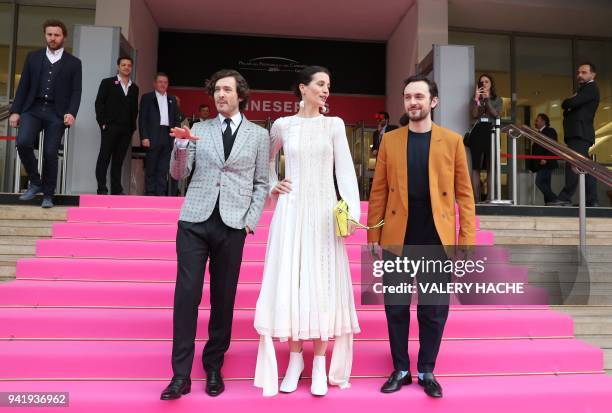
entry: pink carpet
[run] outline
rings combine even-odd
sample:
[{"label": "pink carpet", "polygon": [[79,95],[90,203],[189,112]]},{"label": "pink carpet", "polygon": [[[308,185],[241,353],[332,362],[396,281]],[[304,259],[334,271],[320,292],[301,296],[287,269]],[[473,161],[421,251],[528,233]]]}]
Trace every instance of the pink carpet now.
[{"label": "pink carpet", "polygon": [[[52,239],[37,242],[36,258],[18,260],[16,280],[0,286],[0,391],[70,391],[70,412],[115,412],[234,411],[311,411],[318,408],[360,412],[395,409],[434,412],[612,412],[612,378],[603,374],[603,351],[574,338],[572,318],[539,305],[452,306],[435,373],[444,388],[444,399],[430,400],[416,383],[390,396],[377,391],[392,369],[383,308],[360,305],[360,245],[366,240],[363,230],[347,241],[362,334],[356,336],[351,390],[331,389],[326,398],[312,398],[309,391],[311,348],[306,346],[307,369],[296,393],[265,399],[252,383],[258,339],[253,327],[253,311],[259,290],[271,211],[266,211],[255,236],[247,239],[237,297],[232,343],[224,364],[227,392],[215,399],[204,395],[199,352],[204,343],[209,312],[207,283],[201,306],[193,373],[194,385],[191,394],[173,402],[159,402],[159,394],[171,376],[170,357],[172,330],[172,305],[176,267],[174,239],[181,198],[81,196],[81,207],[69,209],[67,222],[54,224]],[[508,250],[495,247],[490,254],[497,277],[527,282],[527,269],[508,264]],[[416,360],[418,329],[415,316],[411,321],[410,350],[412,360]],[[287,345],[276,342],[281,375],[287,363]],[[478,230],[478,241],[480,245],[493,245],[493,233]]]}]

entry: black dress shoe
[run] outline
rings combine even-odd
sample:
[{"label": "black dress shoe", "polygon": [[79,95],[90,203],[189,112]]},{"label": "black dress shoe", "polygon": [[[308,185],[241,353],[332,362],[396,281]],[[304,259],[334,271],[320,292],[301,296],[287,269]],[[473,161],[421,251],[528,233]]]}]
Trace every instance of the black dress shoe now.
[{"label": "black dress shoe", "polygon": [[431,397],[438,398],[442,398],[442,388],[435,378],[433,373],[424,373],[423,380],[418,379],[418,384],[424,387],[425,393]]},{"label": "black dress shoe", "polygon": [[161,400],[171,400],[180,398],[183,395],[190,393],[191,387],[191,379],[172,379],[169,385],[162,391],[161,396]]},{"label": "black dress shoe", "polygon": [[400,390],[403,385],[408,385],[412,383],[412,377],[409,371],[402,379],[401,375],[401,371],[395,370],[390,376],[386,382],[382,386],[380,391],[383,393],[392,393]]},{"label": "black dress shoe", "polygon": [[223,392],[225,388],[223,380],[221,374],[219,370],[212,370],[207,372],[207,378],[205,392],[210,396],[215,397],[219,395]]}]

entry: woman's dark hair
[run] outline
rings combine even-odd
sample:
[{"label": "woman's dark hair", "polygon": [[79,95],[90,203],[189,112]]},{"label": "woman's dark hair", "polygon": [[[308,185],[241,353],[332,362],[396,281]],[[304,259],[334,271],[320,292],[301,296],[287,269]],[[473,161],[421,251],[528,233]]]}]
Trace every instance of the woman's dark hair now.
[{"label": "woman's dark hair", "polygon": [[216,84],[221,78],[232,77],[236,80],[236,88],[238,96],[242,100],[239,104],[240,111],[244,111],[246,109],[250,92],[249,85],[245,79],[238,71],[230,69],[223,69],[214,73],[206,82],[205,87],[210,97],[214,96],[215,88]]},{"label": "woman's dark hair", "polygon": [[313,80],[313,76],[317,73],[325,73],[331,77],[330,71],[326,68],[322,66],[318,66],[308,66],[304,68],[299,72],[297,77],[297,81],[293,88],[294,93],[298,99],[302,99],[301,90],[300,92],[299,85],[302,84],[307,85]]},{"label": "woman's dark hair", "polygon": [[535,117],[539,117],[545,122],[545,126],[548,127],[550,126],[550,121],[549,117],[545,114],[544,113],[540,113]]},{"label": "woman's dark hair", "polygon": [[491,84],[490,93],[491,100],[492,99],[496,99],[497,97],[495,83],[494,79],[491,75],[484,73],[479,76],[478,81],[479,82],[481,81],[483,77],[484,77],[488,78]]}]

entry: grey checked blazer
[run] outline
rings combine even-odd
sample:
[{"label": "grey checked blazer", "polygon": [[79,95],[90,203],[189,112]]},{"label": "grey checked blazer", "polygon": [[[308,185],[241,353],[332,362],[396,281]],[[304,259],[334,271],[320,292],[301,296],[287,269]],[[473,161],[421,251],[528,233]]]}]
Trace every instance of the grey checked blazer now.
[{"label": "grey checked blazer", "polygon": [[249,121],[244,116],[227,161],[225,160],[221,126],[218,118],[210,119],[193,125],[192,134],[200,139],[189,143],[186,149],[180,149],[174,144],[170,165],[170,173],[174,179],[182,179],[190,175],[195,161],[195,171],[189,186],[179,219],[188,222],[202,222],[207,220],[213,211],[218,197],[221,218],[225,224],[233,228],[242,229],[247,225],[254,230],[261,216],[268,190],[269,156],[270,137],[267,131]]}]

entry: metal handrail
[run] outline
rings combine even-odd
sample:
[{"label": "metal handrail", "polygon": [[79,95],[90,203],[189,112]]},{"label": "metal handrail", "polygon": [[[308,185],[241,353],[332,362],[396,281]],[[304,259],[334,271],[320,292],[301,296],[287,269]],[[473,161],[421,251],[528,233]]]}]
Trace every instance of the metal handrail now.
[{"label": "metal handrail", "polygon": [[589,174],[608,186],[612,186],[612,172],[605,167],[580,154],[564,145],[552,140],[539,132],[525,125],[521,126],[512,124],[502,128],[503,131],[508,133],[512,137],[518,138],[525,137],[553,153],[572,165],[576,168],[585,173]]},{"label": "metal handrail", "polygon": [[549,138],[537,131],[525,125],[521,126],[511,124],[504,127],[503,131],[508,133],[512,140],[512,149],[513,199],[515,206],[517,202],[517,158],[516,143],[517,139],[524,137],[546,149],[567,162],[571,165],[573,170],[579,175],[579,232],[580,248],[582,253],[582,257],[586,258],[586,192],[585,175],[589,174],[599,181],[612,188],[612,171],[569,148]]},{"label": "metal handrail", "polygon": [[10,109],[11,105],[9,104],[5,104],[7,105],[1,105],[0,108],[0,121],[2,121],[6,119],[10,116]]}]

